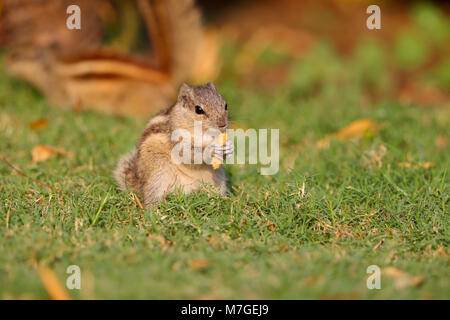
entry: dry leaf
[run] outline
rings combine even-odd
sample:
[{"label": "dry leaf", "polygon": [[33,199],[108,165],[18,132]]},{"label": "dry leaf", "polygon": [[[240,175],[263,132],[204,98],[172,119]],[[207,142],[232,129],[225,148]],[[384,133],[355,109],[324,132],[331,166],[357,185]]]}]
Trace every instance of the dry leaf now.
[{"label": "dry leaf", "polygon": [[42,281],[48,294],[52,300],[71,300],[70,296],[66,290],[60,282],[53,271],[45,267],[42,267],[38,270]]},{"label": "dry leaf", "polygon": [[154,234],[149,234],[151,233],[147,232],[148,237],[152,239],[158,241],[161,246],[163,251],[165,251],[171,243],[166,240],[163,236]]},{"label": "dry leaf", "polygon": [[340,140],[349,139],[359,139],[368,134],[373,135],[378,131],[379,126],[375,122],[370,119],[360,119],[350,123],[349,125],[333,134]]},{"label": "dry leaf", "polygon": [[220,245],[220,240],[218,236],[216,235],[211,235],[208,240],[209,244],[216,250],[218,250],[218,249]]},{"label": "dry leaf", "polygon": [[364,163],[366,165],[370,165],[375,166],[380,169],[382,165],[382,161],[385,155],[386,155],[387,149],[384,145],[380,145],[378,149],[379,150],[373,149],[369,150],[367,153],[369,157],[364,157]]},{"label": "dry leaf", "polygon": [[274,224],[272,221],[267,221],[266,224],[267,224],[267,228],[269,231],[273,231],[275,229],[275,225]]},{"label": "dry leaf", "polygon": [[48,204],[47,203],[47,202],[44,198],[43,196],[39,197],[35,202],[39,202],[44,205]]},{"label": "dry leaf", "polygon": [[424,278],[422,277],[418,277],[412,276],[406,272],[402,270],[392,267],[387,267],[382,270],[382,275],[386,275],[393,278],[394,280],[394,287],[398,290],[400,290],[409,287],[416,287],[422,284],[424,280]]},{"label": "dry leaf", "polygon": [[441,134],[442,135],[438,135],[435,140],[435,144],[438,148],[443,149],[447,148],[448,140],[446,136]]},{"label": "dry leaf", "polygon": [[202,259],[198,260],[194,259],[195,260],[191,260],[189,264],[190,266],[191,267],[195,269],[200,269],[205,267],[211,264],[211,261],[209,260]]},{"label": "dry leaf", "polygon": [[48,121],[46,119],[42,118],[36,121],[31,122],[29,125],[30,130],[37,130],[45,128],[48,126]]},{"label": "dry leaf", "polygon": [[324,276],[322,275],[312,275],[307,278],[305,282],[307,286],[310,286],[315,284],[324,280]]},{"label": "dry leaf", "polygon": [[46,145],[39,144],[35,146],[31,152],[32,156],[32,160],[34,163],[38,163],[46,160],[50,158],[54,157],[59,154],[63,155],[67,153],[66,152],[63,148],[58,148],[47,145]]},{"label": "dry leaf", "polygon": [[383,240],[380,240],[373,248],[372,250],[376,250],[383,242]]},{"label": "dry leaf", "polygon": [[437,256],[443,256],[448,259],[449,259],[449,256],[446,249],[445,250],[442,246],[440,247],[436,250],[436,251],[434,255]]},{"label": "dry leaf", "polygon": [[400,167],[417,169],[421,168],[426,169],[428,169],[435,166],[435,163],[431,162],[420,162],[416,164],[412,164],[411,162],[400,162],[396,164]]},{"label": "dry leaf", "polygon": [[435,163],[431,162],[423,162],[425,163],[420,163],[418,164],[424,168],[424,169],[428,169],[435,166]]},{"label": "dry leaf", "polygon": [[327,136],[316,143],[316,146],[320,148],[328,147],[332,137],[335,137],[341,141],[355,139],[355,140],[360,139],[365,136],[372,136],[376,134],[379,129],[379,125],[370,119],[364,118],[363,119],[355,120],[345,127],[339,130],[332,134]]},{"label": "dry leaf", "polygon": [[411,168],[412,166],[413,165],[409,162],[399,162],[396,164],[400,167]]},{"label": "dry leaf", "polygon": [[330,136],[328,136],[324,138],[318,141],[317,140],[316,146],[319,148],[328,148],[330,144],[330,140],[331,140]]}]

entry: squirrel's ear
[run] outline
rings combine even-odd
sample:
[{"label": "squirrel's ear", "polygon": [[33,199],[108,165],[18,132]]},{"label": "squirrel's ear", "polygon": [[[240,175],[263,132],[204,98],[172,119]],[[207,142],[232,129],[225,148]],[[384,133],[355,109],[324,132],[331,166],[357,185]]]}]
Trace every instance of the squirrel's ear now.
[{"label": "squirrel's ear", "polygon": [[179,102],[180,101],[183,99],[185,99],[191,97],[192,93],[192,88],[185,83],[183,83],[180,88],[178,98]]},{"label": "squirrel's ear", "polygon": [[192,90],[192,88],[188,85],[185,83],[184,82],[181,86],[179,91],[180,95],[190,94]]},{"label": "squirrel's ear", "polygon": [[207,82],[207,84],[206,85],[210,88],[215,90],[215,87],[213,83],[211,82]]}]

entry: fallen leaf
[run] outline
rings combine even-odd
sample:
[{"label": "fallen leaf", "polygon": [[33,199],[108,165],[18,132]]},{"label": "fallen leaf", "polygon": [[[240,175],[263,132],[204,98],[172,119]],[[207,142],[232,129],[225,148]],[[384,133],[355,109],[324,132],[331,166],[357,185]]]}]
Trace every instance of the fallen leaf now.
[{"label": "fallen leaf", "polygon": [[416,287],[422,284],[424,280],[424,278],[422,277],[412,276],[406,272],[402,270],[398,269],[394,267],[387,267],[382,270],[382,275],[386,275],[393,278],[394,280],[394,287],[398,290],[400,290],[409,287]]},{"label": "fallen leaf", "polygon": [[220,244],[220,240],[218,236],[216,235],[211,235],[208,240],[209,244],[216,250],[218,249]]},{"label": "fallen leaf", "polygon": [[41,267],[39,270],[39,274],[46,290],[48,294],[52,300],[71,300],[70,296],[66,290],[60,282],[53,271],[45,267]]},{"label": "fallen leaf", "polygon": [[39,197],[35,202],[39,202],[44,205],[48,204],[47,203],[45,199],[44,200],[43,196]]},{"label": "fallen leaf", "polygon": [[423,163],[419,163],[419,165],[423,167],[425,169],[427,169],[435,166],[435,163],[431,162],[425,162]]},{"label": "fallen leaf", "polygon": [[45,128],[48,126],[48,121],[46,119],[42,118],[41,119],[31,122],[29,125],[30,130],[37,130]]},{"label": "fallen leaf", "polygon": [[352,122],[347,126],[320,140],[315,145],[320,148],[328,147],[332,137],[335,137],[341,141],[350,140],[354,139],[355,140],[361,139],[362,137],[375,135],[379,131],[380,126],[371,119],[363,118],[364,119],[359,119]]},{"label": "fallen leaf", "polygon": [[372,250],[376,250],[383,242],[383,240],[380,240],[373,248]]},{"label": "fallen leaf", "polygon": [[312,275],[307,278],[305,282],[307,286],[310,286],[323,281],[324,277],[323,275]]},{"label": "fallen leaf", "polygon": [[399,162],[397,163],[399,167],[402,167],[409,168],[413,165],[409,162]]},{"label": "fallen leaf", "polygon": [[41,162],[53,157],[54,157],[59,154],[63,155],[67,153],[66,152],[63,148],[58,148],[47,145],[46,145],[39,144],[35,146],[31,152],[32,156],[32,161],[35,163]]},{"label": "fallen leaf", "polygon": [[211,264],[211,261],[209,260],[202,259],[198,260],[194,259],[195,260],[191,260],[189,264],[190,266],[191,267],[195,269],[200,269],[205,267]]},{"label": "fallen leaf", "polygon": [[359,139],[365,136],[370,135],[374,135],[378,131],[379,127],[375,122],[370,119],[360,119],[350,123],[349,125],[338,131],[333,134],[340,140],[351,139]]},{"label": "fallen leaf", "polygon": [[384,145],[380,145],[378,149],[372,149],[367,152],[368,156],[368,158],[364,156],[364,163],[366,165],[370,165],[375,166],[380,169],[382,165],[382,161],[385,155],[386,155],[387,149]]},{"label": "fallen leaf", "polygon": [[412,164],[411,162],[399,162],[396,164],[400,167],[417,169],[421,168],[425,169],[428,169],[435,166],[435,163],[431,162],[420,162],[416,164]]},{"label": "fallen leaf", "polygon": [[438,135],[435,140],[435,145],[439,148],[441,149],[445,149],[447,146],[448,140],[446,136],[441,134],[442,135]]},{"label": "fallen leaf", "polygon": [[449,256],[446,249],[445,250],[442,246],[438,248],[435,253],[435,256],[443,256],[448,259],[449,259]]},{"label": "fallen leaf", "polygon": [[165,251],[171,243],[166,240],[163,236],[149,233],[148,231],[147,233],[148,237],[152,239],[158,241],[161,246],[163,251]]},{"label": "fallen leaf", "polygon": [[316,146],[319,148],[327,148],[329,147],[331,138],[328,136],[324,138],[318,141],[317,140]]}]

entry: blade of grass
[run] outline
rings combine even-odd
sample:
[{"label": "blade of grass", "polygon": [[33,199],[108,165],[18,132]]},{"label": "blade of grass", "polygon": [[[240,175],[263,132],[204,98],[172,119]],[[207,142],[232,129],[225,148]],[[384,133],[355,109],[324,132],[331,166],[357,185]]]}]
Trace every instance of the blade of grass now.
[{"label": "blade of grass", "polygon": [[98,218],[101,211],[106,203],[107,200],[110,192],[110,189],[109,189],[106,195],[102,200],[95,216],[93,220],[91,225],[94,226]]}]

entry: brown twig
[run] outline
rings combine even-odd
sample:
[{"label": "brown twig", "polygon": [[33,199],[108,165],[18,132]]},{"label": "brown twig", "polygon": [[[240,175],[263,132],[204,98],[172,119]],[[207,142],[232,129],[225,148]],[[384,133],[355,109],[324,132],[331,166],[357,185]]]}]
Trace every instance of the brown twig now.
[{"label": "brown twig", "polygon": [[144,210],[144,208],[141,203],[139,199],[136,195],[137,194],[132,193],[135,200],[137,204],[140,209]]},{"label": "brown twig", "polygon": [[48,187],[50,189],[60,191],[59,189],[51,185],[47,184],[43,182],[28,176],[24,172],[13,165],[4,154],[2,157],[6,164],[9,166],[16,172],[22,176],[33,181],[38,184]]}]

